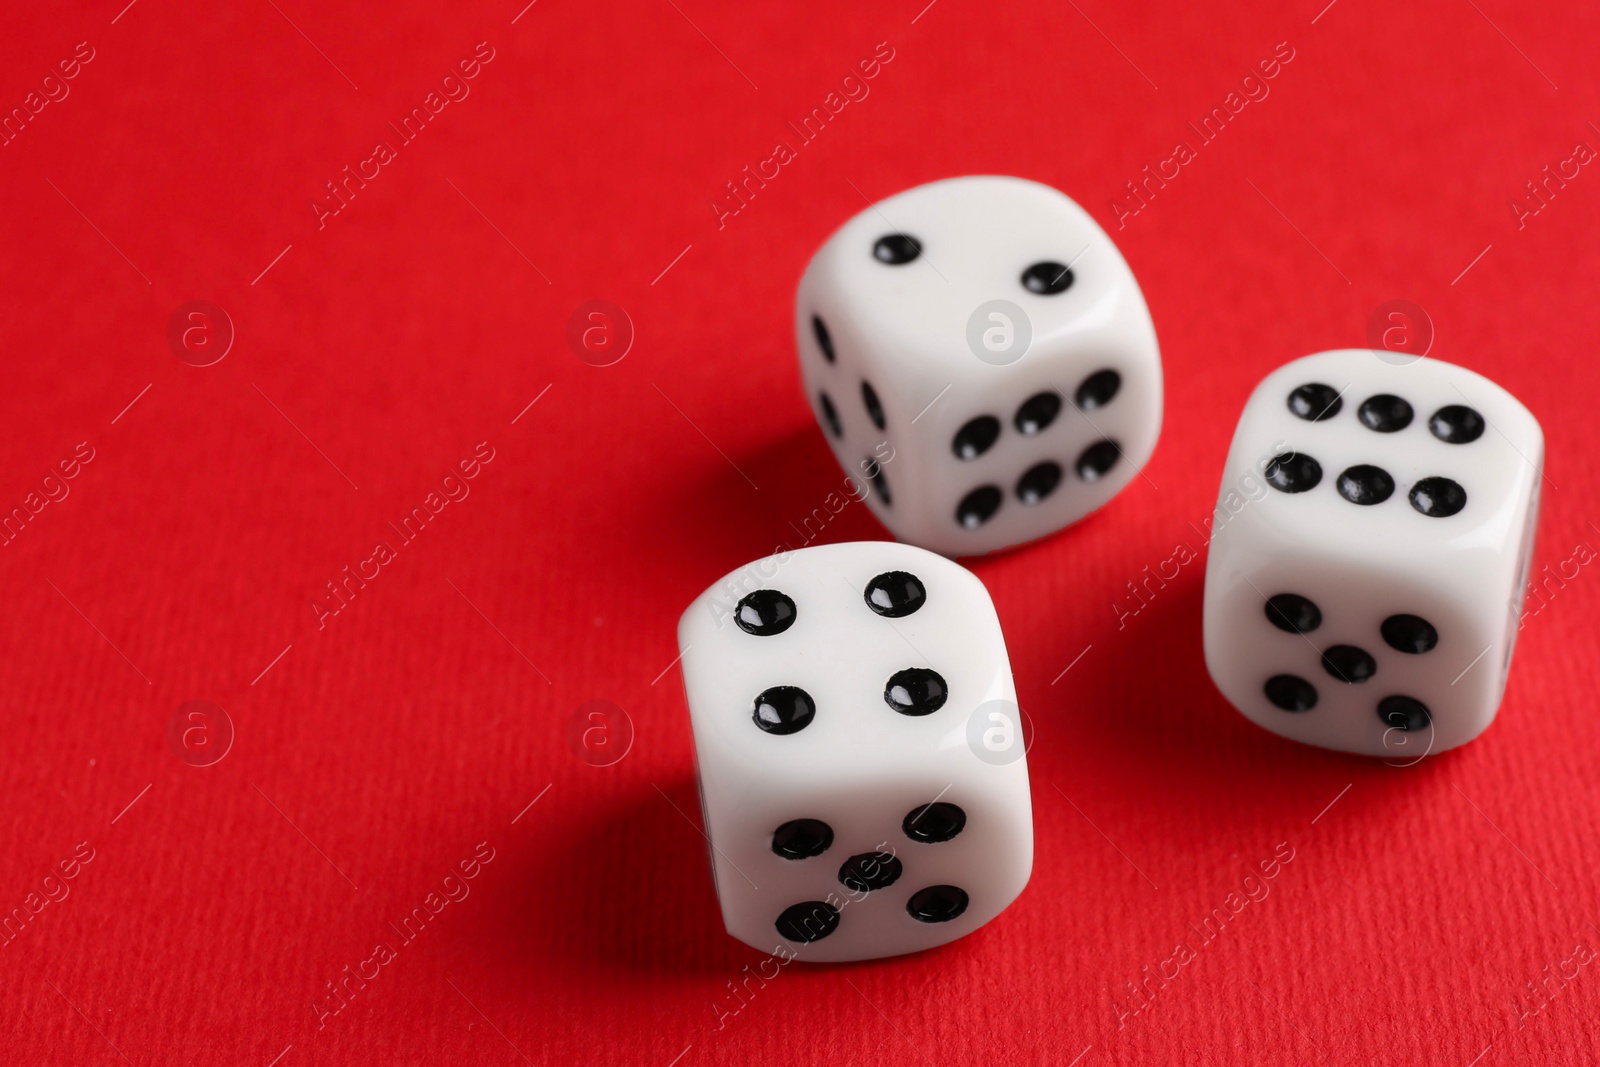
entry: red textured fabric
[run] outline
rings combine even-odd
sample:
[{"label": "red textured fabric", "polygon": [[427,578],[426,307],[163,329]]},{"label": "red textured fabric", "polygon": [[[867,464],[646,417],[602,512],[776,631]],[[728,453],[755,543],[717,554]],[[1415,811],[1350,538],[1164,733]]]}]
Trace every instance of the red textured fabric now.
[{"label": "red textured fabric", "polygon": [[[711,2],[320,5],[112,2],[12,7],[0,38],[1,341],[8,356],[0,406],[5,753],[0,828],[0,1015],[7,1063],[1001,1064],[1595,1063],[1600,995],[1593,558],[1600,195],[1592,6],[1512,3],[1172,5],[1141,12],[1106,3],[737,5]],[[1030,721],[1038,857],[1033,882],[1007,914],[969,939],[920,956],[838,967],[769,964],[722,933],[700,837],[674,631],[681,608],[719,574],[782,545],[884,536],[859,505],[804,533],[806,518],[842,483],[800,394],[791,341],[792,289],[815,246],[868,201],[941,176],[1012,173],[1063,188],[1111,230],[1146,290],[1167,368],[1168,422],[1145,477],[1075,530],[974,567],[994,593]],[[1372,312],[1393,299],[1426,309],[1438,354],[1503,382],[1543,420],[1550,453],[1536,574],[1548,586],[1530,607],[1501,717],[1479,742],[1408,769],[1305,749],[1259,731],[1220,701],[1200,659],[1201,562],[1183,565],[1141,606],[1126,585],[1202,542],[1230,432],[1248,391],[1271,367],[1315,350],[1367,343]],[[590,366],[568,344],[573,312],[594,299],[625,308],[635,336],[620,363]]]}]

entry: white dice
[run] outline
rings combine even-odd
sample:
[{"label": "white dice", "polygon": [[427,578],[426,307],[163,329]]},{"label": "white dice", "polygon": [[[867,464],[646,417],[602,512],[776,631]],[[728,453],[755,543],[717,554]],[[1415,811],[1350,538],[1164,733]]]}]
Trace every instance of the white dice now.
[{"label": "white dice", "polygon": [[1072,200],[1049,186],[1010,177],[964,177],[922,185],[875,204],[843,225],[813,257],[797,295],[797,339],[804,387],[837,459],[867,493],[868,505],[897,538],[951,556],[979,555],[1042,537],[1086,515],[1116,494],[1148,460],[1160,431],[1163,380],[1154,329],[1139,286],[1109,236]]},{"label": "white dice", "polygon": [[1246,404],[1225,466],[1205,580],[1204,641],[1207,666],[1221,693],[1253,722],[1286,737],[1330,749],[1411,760],[1469,742],[1492,722],[1506,684],[1535,533],[1544,449],[1542,431],[1532,414],[1504,389],[1472,371],[1439,361],[1364,350],[1341,350],[1297,359],[1267,376]]},{"label": "white dice", "polygon": [[916,951],[959,938],[994,918],[1020,893],[1032,869],[1032,820],[1023,738],[1006,649],[992,601],[976,575],[928,551],[887,541],[818,546],[761,559],[721,579],[691,604],[680,621],[679,636],[706,830],[724,921],[730,935],[767,954],[817,961],[866,959]]}]

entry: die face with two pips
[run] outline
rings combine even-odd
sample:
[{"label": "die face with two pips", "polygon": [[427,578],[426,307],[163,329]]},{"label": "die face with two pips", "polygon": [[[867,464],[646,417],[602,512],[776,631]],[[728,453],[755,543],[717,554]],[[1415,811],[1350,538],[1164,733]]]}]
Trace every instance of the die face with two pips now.
[{"label": "die face with two pips", "polygon": [[1343,349],[1298,359],[1269,375],[1248,400],[1227,461],[1205,578],[1204,636],[1207,665],[1219,689],[1247,718],[1283,736],[1331,749],[1408,760],[1455,747],[1481,734],[1494,718],[1507,680],[1536,526],[1544,447],[1539,423],[1510,393],[1474,372],[1441,361]]},{"label": "die face with two pips", "polygon": [[1109,236],[1073,201],[1049,186],[1009,177],[966,177],[919,186],[874,205],[846,223],[815,255],[801,281],[797,297],[797,342],[804,386],[824,436],[874,512],[898,539],[954,557],[988,553],[1045,536],[1102,506],[1134,477],[1153,451],[1162,417],[1162,375],[1155,334],[1140,288]]},{"label": "die face with two pips", "polygon": [[[887,541],[812,547],[753,562],[708,589],[683,615],[679,634],[705,822],[718,895],[728,933],[761,951],[816,961],[863,959],[912,952],[957,939],[989,921],[1014,899],[1028,880],[1032,858],[1031,802],[1009,661],[991,600],[976,575],[928,551]],[[978,741],[999,722],[1015,745],[1000,758]]]}]

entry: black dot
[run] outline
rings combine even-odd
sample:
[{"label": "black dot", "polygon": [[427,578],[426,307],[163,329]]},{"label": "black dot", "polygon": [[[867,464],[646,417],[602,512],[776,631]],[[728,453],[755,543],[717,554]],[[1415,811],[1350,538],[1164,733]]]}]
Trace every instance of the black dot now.
[{"label": "black dot", "polygon": [[788,941],[808,943],[825,938],[835,931],[840,921],[840,911],[831,904],[821,901],[807,901],[787,907],[780,915],[775,924],[778,933]]},{"label": "black dot", "polygon": [[1079,456],[1075,468],[1078,475],[1085,482],[1095,482],[1107,473],[1116,463],[1121,455],[1120,447],[1115,441],[1104,439],[1088,447]]},{"label": "black dot", "polygon": [[916,920],[927,923],[940,923],[955,919],[965,911],[969,902],[968,894],[960,888],[950,885],[935,885],[919,890],[909,898],[906,911]]},{"label": "black dot", "polygon": [[798,819],[784,823],[774,831],[771,847],[774,853],[785,858],[796,860],[817,856],[827,850],[833,842],[833,831],[827,823],[813,819]]},{"label": "black dot", "polygon": [[1438,643],[1438,632],[1428,621],[1418,616],[1409,614],[1396,614],[1385,619],[1379,628],[1386,643],[1395,650],[1411,654],[1421,654],[1432,650]]},{"label": "black dot", "polygon": [[873,253],[876,259],[888,265],[902,265],[912,262],[921,255],[921,244],[914,238],[904,233],[895,233],[879,237],[874,246]]},{"label": "black dot", "polygon": [[1411,697],[1397,695],[1384,698],[1377,704],[1377,714],[1380,719],[1393,728],[1409,732],[1427,728],[1431,722],[1431,715],[1426,705]]},{"label": "black dot", "polygon": [[924,668],[908,668],[897,672],[889,678],[884,691],[884,700],[893,710],[909,716],[924,716],[937,711],[944,705],[948,697],[948,689],[945,680],[935,671]]},{"label": "black dot", "polygon": [[1043,461],[1029,468],[1020,478],[1016,487],[1017,494],[1022,503],[1029,505],[1035,504],[1047,497],[1059,484],[1064,474],[1060,465],[1052,461]]},{"label": "black dot", "polygon": [[893,618],[901,618],[912,614],[921,608],[926,601],[926,590],[920,580],[912,574],[902,571],[892,571],[877,575],[868,582],[864,595],[867,605],[878,615]]},{"label": "black dot", "polygon": [[1285,493],[1298,493],[1308,491],[1320,482],[1322,471],[1316,460],[1304,453],[1283,453],[1274,457],[1265,468],[1264,475],[1269,485]]},{"label": "black dot", "polygon": [[754,701],[753,719],[756,725],[766,732],[779,735],[793,734],[809,725],[815,715],[815,704],[811,697],[802,689],[792,686],[776,686],[763,691]]},{"label": "black dot", "polygon": [[1429,477],[1416,482],[1410,493],[1410,502],[1416,510],[1430,517],[1447,517],[1455,515],[1465,507],[1467,496],[1465,490],[1453,480],[1442,477]]},{"label": "black dot", "polygon": [[1053,295],[1065,291],[1074,282],[1074,275],[1066,265],[1052,261],[1042,261],[1030,265],[1021,276],[1022,285],[1031,292],[1042,295]]},{"label": "black dot", "polygon": [[1020,405],[1014,417],[1014,424],[1020,433],[1031,436],[1044,430],[1056,419],[1063,406],[1063,401],[1060,395],[1053,391],[1045,391],[1034,395]]},{"label": "black dot", "polygon": [[1430,417],[1429,426],[1434,436],[1445,443],[1464,444],[1477,440],[1484,431],[1486,423],[1482,416],[1473,408],[1462,405],[1449,405],[1438,410]]},{"label": "black dot", "polygon": [[1092,374],[1080,385],[1075,394],[1075,404],[1084,411],[1095,410],[1108,404],[1120,390],[1121,376],[1116,370],[1104,369]]},{"label": "black dot", "polygon": [[879,463],[874,459],[869,457],[863,461],[862,466],[863,471],[872,483],[873,487],[880,497],[883,505],[888,506],[893,503],[886,478]]},{"label": "black dot", "polygon": [[1291,593],[1281,593],[1268,598],[1265,607],[1266,618],[1276,627],[1287,632],[1301,634],[1312,632],[1321,624],[1322,616],[1316,604],[1306,597]]},{"label": "black dot", "polygon": [[759,589],[747,595],[739,601],[734,614],[736,623],[744,632],[757,636],[771,636],[783,633],[793,624],[797,616],[796,605],[790,597],[775,589]]},{"label": "black dot", "polygon": [[1337,680],[1352,684],[1361,683],[1370,679],[1376,673],[1377,667],[1374,657],[1358,647],[1347,645],[1334,645],[1326,649],[1322,655],[1322,663],[1326,671]]},{"label": "black dot", "polygon": [[1309,421],[1320,421],[1333,417],[1342,408],[1342,400],[1338,391],[1323,383],[1307,383],[1296,388],[1289,395],[1287,402],[1289,408],[1296,416]]},{"label": "black dot", "polygon": [[1381,468],[1371,465],[1358,465],[1348,468],[1339,475],[1336,484],[1337,492],[1350,503],[1367,506],[1379,504],[1387,500],[1393,493],[1395,486],[1393,478]]},{"label": "black dot", "polygon": [[859,893],[886,888],[898,880],[903,870],[902,862],[891,853],[883,852],[872,852],[855,855],[846,860],[839,870],[839,880],[846,887]]},{"label": "black dot", "polygon": [[1315,707],[1318,697],[1317,692],[1312,684],[1297,676],[1281,674],[1269,678],[1264,687],[1264,692],[1268,700],[1275,706],[1283,710],[1293,712],[1305,712]]},{"label": "black dot", "polygon": [[886,427],[886,418],[877,394],[869,382],[863,381],[861,387],[862,400],[872,422],[881,430]]},{"label": "black dot", "polygon": [[842,437],[843,433],[838,413],[831,399],[826,392],[820,392],[819,397],[819,405],[824,419],[828,428],[835,437]]},{"label": "black dot", "polygon": [[948,841],[960,833],[966,824],[966,814],[958,805],[937,801],[914,809],[905,816],[902,825],[904,833],[913,840],[925,843],[938,843]]},{"label": "black dot", "polygon": [[834,363],[836,359],[836,355],[830,334],[823,321],[819,316],[814,315],[812,319],[813,332],[818,345],[827,362]]},{"label": "black dot", "polygon": [[994,515],[1003,501],[1003,493],[998,487],[991,485],[983,485],[966,494],[959,503],[956,513],[957,522],[966,529],[974,529],[980,526]]},{"label": "black dot", "polygon": [[1406,428],[1412,422],[1414,413],[1411,405],[1402,398],[1389,394],[1380,394],[1371,397],[1362,403],[1358,410],[1358,419],[1366,427],[1379,433],[1392,433]]},{"label": "black dot", "polygon": [[1001,431],[1001,423],[995,416],[983,415],[971,419],[959,429],[952,441],[952,451],[961,460],[971,460],[983,454],[995,443]]}]

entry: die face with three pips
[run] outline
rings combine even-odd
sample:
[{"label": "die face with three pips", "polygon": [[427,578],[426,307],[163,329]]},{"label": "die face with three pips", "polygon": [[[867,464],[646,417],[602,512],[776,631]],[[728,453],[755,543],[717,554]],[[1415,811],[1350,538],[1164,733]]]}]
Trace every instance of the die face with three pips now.
[{"label": "die face with three pips", "polygon": [[1048,535],[1105,504],[1134,477],[1153,451],[1162,419],[1162,373],[1154,327],[1134,276],[1108,235],[1077,204],[1055,189],[1023,179],[991,176],[950,179],[916,187],[872,206],[845,224],[816,252],[797,293],[796,336],[804,388],[826,440],[877,516],[898,539],[954,557],[986,554]]},{"label": "die face with three pips", "polygon": [[1481,375],[1438,360],[1343,349],[1298,359],[1269,374],[1247,402],[1227,460],[1206,573],[1203,638],[1208,669],[1221,692],[1248,718],[1275,733],[1321,747],[1409,761],[1455,747],[1483,733],[1495,716],[1507,679],[1536,528],[1544,446],[1539,423],[1515,397]]},{"label": "die face with three pips", "polygon": [[812,547],[753,562],[710,587],[685,613],[678,628],[701,793],[717,891],[728,933],[759,950],[814,961],[864,959],[916,951],[956,939],[990,921],[1021,892],[1032,866],[1032,826],[1026,762],[1008,657],[992,602],[976,575],[933,553],[890,541]]}]

